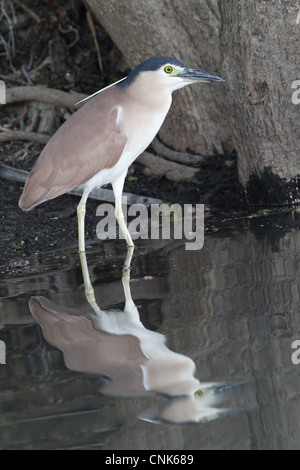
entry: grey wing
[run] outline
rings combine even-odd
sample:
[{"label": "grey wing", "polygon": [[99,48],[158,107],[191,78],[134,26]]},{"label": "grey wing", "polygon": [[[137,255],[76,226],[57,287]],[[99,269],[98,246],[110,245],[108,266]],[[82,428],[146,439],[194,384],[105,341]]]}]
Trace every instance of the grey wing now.
[{"label": "grey wing", "polygon": [[127,137],[118,122],[118,103],[115,90],[111,89],[106,91],[104,95],[99,94],[88,102],[74,114],[63,124],[49,141],[38,159],[27,180],[19,204],[22,209],[29,210],[41,203],[65,193],[88,180],[104,168],[112,168],[118,161],[127,143]]}]

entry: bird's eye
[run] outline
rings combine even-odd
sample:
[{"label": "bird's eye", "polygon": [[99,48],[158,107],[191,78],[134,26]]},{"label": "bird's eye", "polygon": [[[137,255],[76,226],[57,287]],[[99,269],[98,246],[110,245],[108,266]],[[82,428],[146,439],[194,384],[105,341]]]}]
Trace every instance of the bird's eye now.
[{"label": "bird's eye", "polygon": [[173,67],[172,67],[168,65],[168,67],[167,65],[164,69],[165,73],[169,74],[173,71]]}]

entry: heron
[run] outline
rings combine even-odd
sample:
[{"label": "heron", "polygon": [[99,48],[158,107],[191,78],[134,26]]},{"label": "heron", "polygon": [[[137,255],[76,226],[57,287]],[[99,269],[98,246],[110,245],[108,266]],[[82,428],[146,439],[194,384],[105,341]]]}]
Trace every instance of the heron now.
[{"label": "heron", "polygon": [[92,190],[111,183],[115,199],[115,215],[128,246],[133,246],[133,242],[127,227],[122,210],[122,195],[125,178],[129,167],[133,162],[150,144],[162,125],[172,103],[172,93],[176,90],[191,84],[201,82],[225,82],[222,78],[210,73],[186,67],[179,60],[166,56],[151,58],[142,62],[126,77],[100,90],[78,103],[82,105],[77,111],[68,118],[47,143],[27,178],[19,203],[21,209],[28,211],[40,204],[66,193],[79,185],[83,185],[83,194],[77,207],[79,252],[85,252],[84,225],[87,199]]}]

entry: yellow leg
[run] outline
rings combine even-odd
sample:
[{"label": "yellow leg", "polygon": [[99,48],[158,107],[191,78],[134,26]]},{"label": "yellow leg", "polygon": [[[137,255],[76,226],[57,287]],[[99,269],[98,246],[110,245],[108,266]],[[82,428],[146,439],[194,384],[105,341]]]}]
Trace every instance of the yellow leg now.
[{"label": "yellow leg", "polygon": [[85,294],[87,300],[95,312],[96,314],[100,316],[102,312],[97,303],[95,298],[94,291],[93,287],[91,283],[89,274],[85,251],[79,251],[79,254],[80,258],[83,277],[84,280]]},{"label": "yellow leg", "polygon": [[122,281],[124,292],[125,298],[125,302],[124,313],[126,313],[126,317],[128,321],[140,324],[140,319],[138,310],[132,298],[130,287],[130,270],[131,262],[134,250],[134,247],[128,247],[126,257],[124,262],[123,269]]},{"label": "yellow leg", "polygon": [[115,197],[115,216],[118,222],[120,229],[121,230],[126,241],[128,247],[134,247],[134,244],[125,222],[122,207],[122,193],[124,184],[125,176],[127,175],[125,175],[115,180],[113,184],[112,184]]},{"label": "yellow leg", "polygon": [[89,191],[84,191],[84,192],[79,203],[77,207],[78,229],[79,251],[80,252],[84,252],[85,250],[85,221],[86,207],[86,203],[89,193]]},{"label": "yellow leg", "polygon": [[98,305],[95,299],[94,290],[92,285],[90,279],[86,257],[85,248],[85,229],[84,231],[85,224],[86,202],[90,191],[84,191],[83,195],[77,208],[78,224],[79,253],[80,257],[82,271],[84,283],[85,291],[86,298],[89,303],[98,316],[102,314],[101,310]]},{"label": "yellow leg", "polygon": [[126,257],[124,263],[122,273],[122,282],[124,283],[128,283],[129,285],[130,277],[130,270],[131,262],[134,250],[134,246],[128,246],[127,251]]}]

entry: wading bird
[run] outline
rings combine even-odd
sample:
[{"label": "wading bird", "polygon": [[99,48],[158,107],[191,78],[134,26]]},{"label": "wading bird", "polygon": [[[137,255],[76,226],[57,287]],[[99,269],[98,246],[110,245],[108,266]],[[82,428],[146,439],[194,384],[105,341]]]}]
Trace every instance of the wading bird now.
[{"label": "wading bird", "polygon": [[42,203],[65,193],[79,185],[83,185],[83,194],[77,208],[78,224],[79,252],[85,251],[84,222],[87,198],[92,189],[111,183],[115,197],[115,214],[128,246],[133,246],[132,239],[126,225],[122,209],[122,192],[128,168],[131,164],[149,145],[161,127],[171,105],[172,99],[172,92],[192,83],[203,82],[221,82],[225,80],[215,75],[186,67],[179,61],[169,57],[154,57],[141,63],[126,77],[83,100],[87,102],[64,123],[48,142],[28,177],[19,204],[20,208],[27,211]]}]

